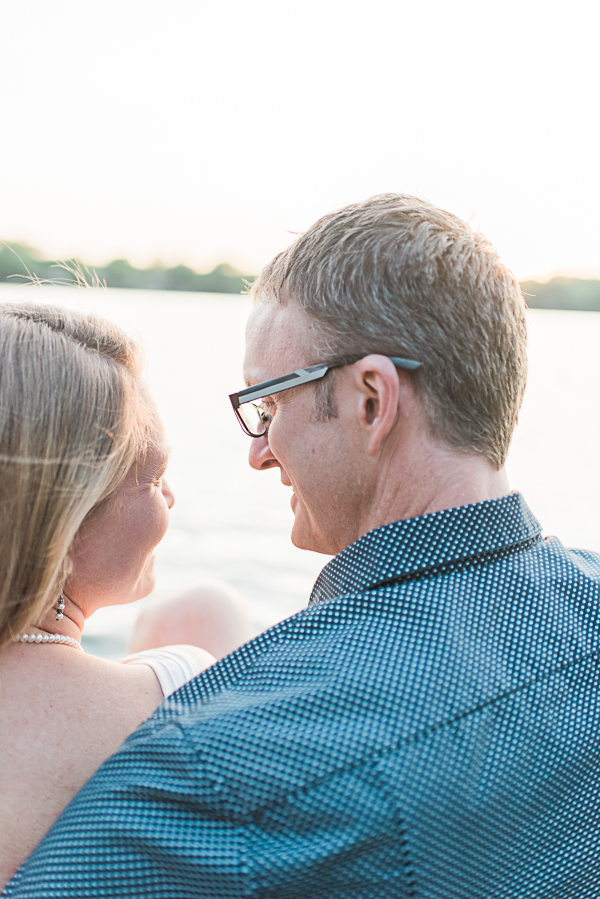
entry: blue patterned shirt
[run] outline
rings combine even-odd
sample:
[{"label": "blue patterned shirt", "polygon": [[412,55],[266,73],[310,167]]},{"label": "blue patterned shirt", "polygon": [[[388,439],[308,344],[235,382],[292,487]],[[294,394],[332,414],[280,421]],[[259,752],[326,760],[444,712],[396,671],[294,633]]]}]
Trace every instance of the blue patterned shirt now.
[{"label": "blue patterned shirt", "polygon": [[256,638],[180,689],[155,712],[93,776],[7,887],[4,896],[19,899],[99,897],[145,899],[252,897],[263,899],[467,899],[600,897],[600,558],[589,552],[566,550],[556,538],[542,539],[539,525],[518,493],[503,498],[390,524],[365,535],[330,562],[318,578],[308,608]]}]

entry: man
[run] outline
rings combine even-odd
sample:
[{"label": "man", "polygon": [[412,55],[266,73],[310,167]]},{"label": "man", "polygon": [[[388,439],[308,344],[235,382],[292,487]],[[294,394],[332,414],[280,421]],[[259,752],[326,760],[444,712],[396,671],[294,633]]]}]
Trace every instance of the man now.
[{"label": "man", "polygon": [[280,467],[282,483],[292,487],[295,545],[335,555],[316,582],[308,609],[264,633],[185,686],[125,743],[79,794],[6,890],[10,897],[334,897],[561,897],[590,897],[600,895],[598,762],[600,559],[589,553],[568,551],[554,538],[547,540],[519,494],[510,494],[503,466],[526,380],[524,307],[518,284],[483,237],[458,219],[415,198],[385,195],[326,216],[268,267],[253,288],[256,304],[248,325],[247,388],[231,398],[242,427],[253,437],[249,460],[256,469]]}]

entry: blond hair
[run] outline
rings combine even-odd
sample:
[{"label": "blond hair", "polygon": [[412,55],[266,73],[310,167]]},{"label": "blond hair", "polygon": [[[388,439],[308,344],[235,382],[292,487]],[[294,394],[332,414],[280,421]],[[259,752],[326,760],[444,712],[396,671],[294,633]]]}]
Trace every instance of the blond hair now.
[{"label": "blond hair", "polygon": [[111,495],[145,447],[156,423],[140,377],[142,352],[133,340],[115,326],[90,314],[35,303],[0,303],[0,647],[42,617],[57,601],[67,573],[69,549],[83,521]]},{"label": "blond hair", "polygon": [[[315,356],[307,364],[360,354],[377,353],[414,359],[424,364],[412,377],[421,397],[431,433],[457,450],[484,454],[498,470],[504,463],[524,391],[527,372],[525,306],[519,285],[513,274],[502,264],[492,244],[457,217],[413,196],[386,194],[343,208],[322,218],[265,268],[251,290],[255,298],[301,308],[315,325]],[[319,401],[329,415],[336,415],[331,393],[334,373],[323,381]],[[317,418],[326,417],[317,404]]]}]

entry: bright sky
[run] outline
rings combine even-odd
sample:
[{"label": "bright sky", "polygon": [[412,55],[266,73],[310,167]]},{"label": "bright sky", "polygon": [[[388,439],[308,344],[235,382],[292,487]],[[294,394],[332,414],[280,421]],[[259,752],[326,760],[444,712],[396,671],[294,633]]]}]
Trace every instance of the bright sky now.
[{"label": "bright sky", "polygon": [[277,0],[135,0],[14,0],[3,5],[0,65],[0,238],[26,240],[55,257],[78,254],[93,264],[124,255],[141,265],[160,257],[169,264],[182,261],[204,270],[225,259],[253,273],[319,216],[339,206],[384,191],[416,192],[477,224],[520,277],[566,274],[600,276],[599,84],[597,38],[600,14],[592,2],[432,0],[304,0],[294,3]]}]

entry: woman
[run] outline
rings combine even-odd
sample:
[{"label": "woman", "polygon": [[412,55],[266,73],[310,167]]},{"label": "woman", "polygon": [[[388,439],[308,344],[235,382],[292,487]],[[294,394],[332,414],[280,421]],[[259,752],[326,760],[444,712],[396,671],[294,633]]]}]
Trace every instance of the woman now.
[{"label": "woman", "polygon": [[168,456],[160,420],[140,378],[140,349],[119,329],[91,315],[32,304],[0,305],[0,728],[0,885],[4,885],[83,783],[172,690],[215,660],[198,647],[174,647],[157,658],[141,653],[131,659],[145,664],[116,664],[84,654],[79,645],[84,620],[100,606],[130,602],[147,595],[154,586],[154,549],[166,531],[173,496],[163,477]]}]

